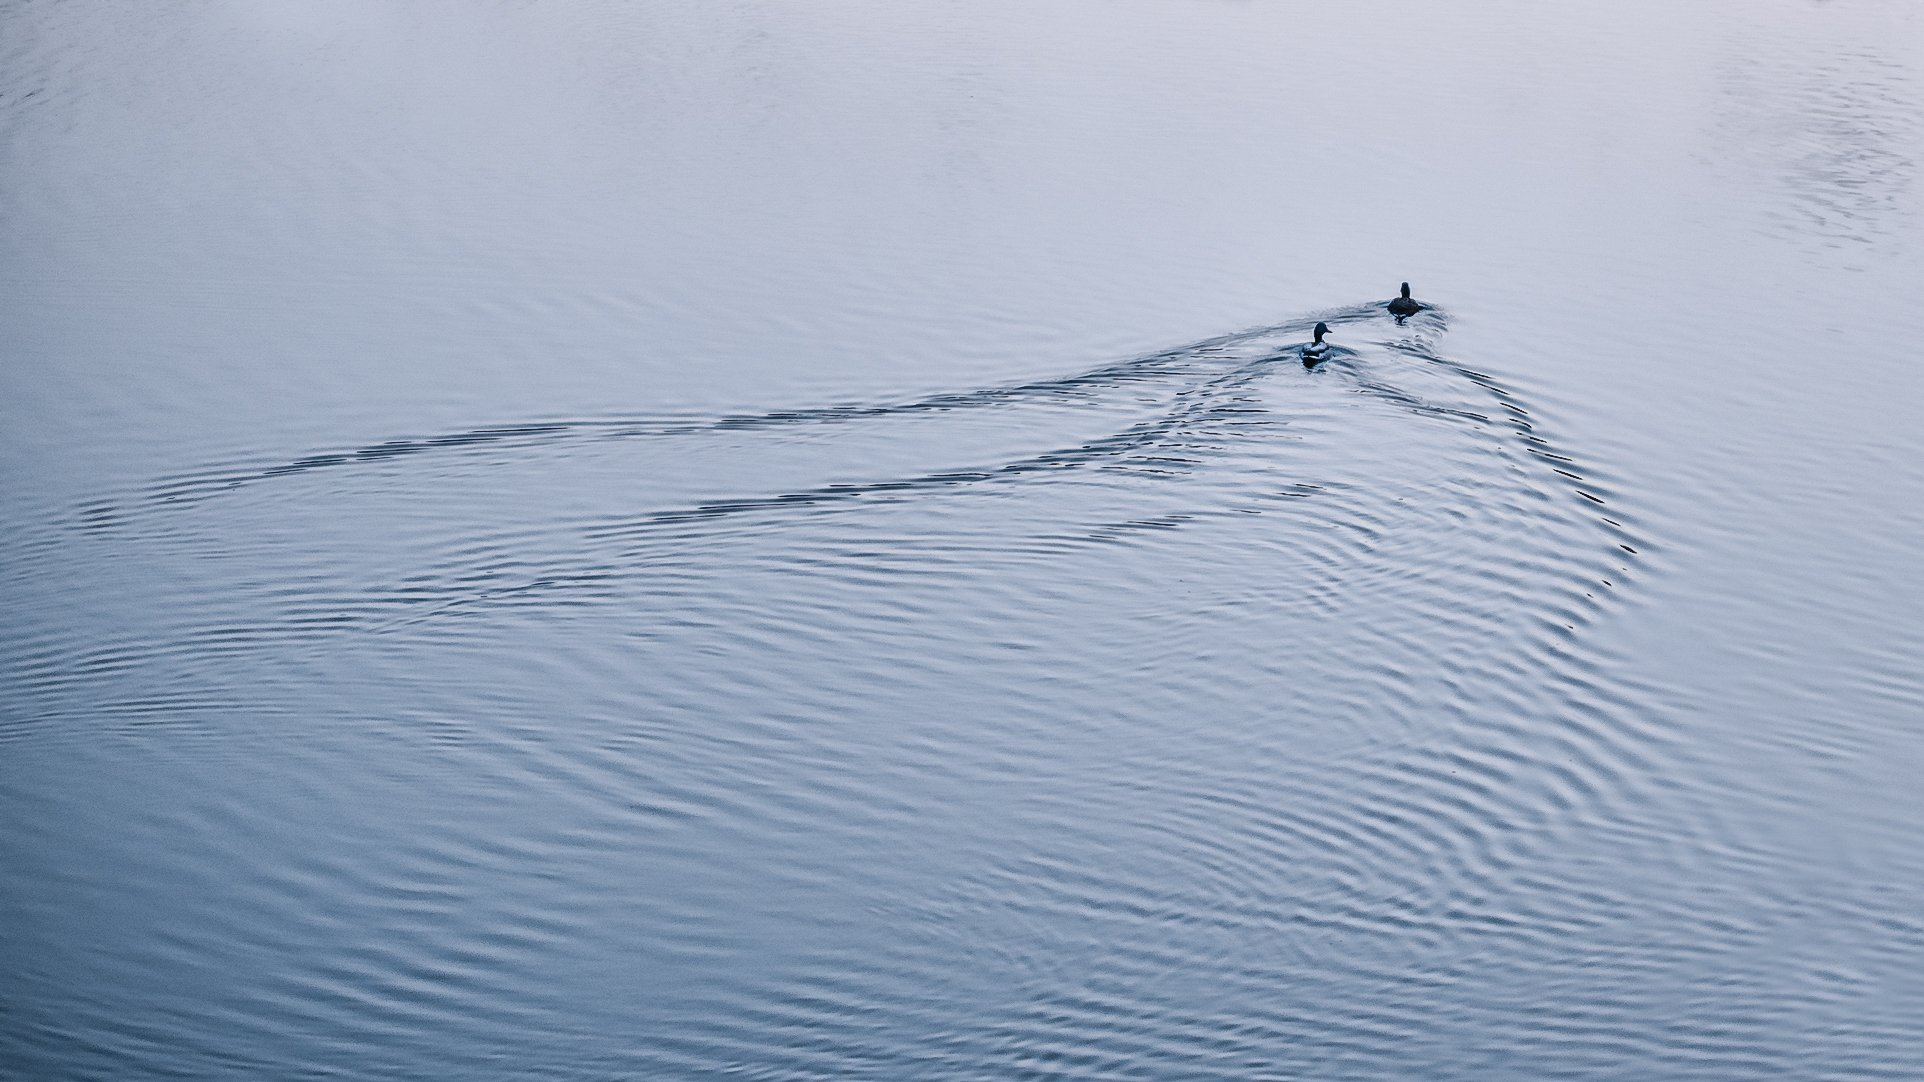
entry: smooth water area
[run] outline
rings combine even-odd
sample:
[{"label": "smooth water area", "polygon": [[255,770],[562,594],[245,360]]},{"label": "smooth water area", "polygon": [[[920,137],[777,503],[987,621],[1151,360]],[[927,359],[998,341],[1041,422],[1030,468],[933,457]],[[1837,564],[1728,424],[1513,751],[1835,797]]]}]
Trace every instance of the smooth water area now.
[{"label": "smooth water area", "polygon": [[[7,4],[0,21],[0,1077],[27,1079],[1907,1079],[1924,1077],[1924,374],[1924,10],[1902,2],[1623,4],[878,3],[274,4]],[[1430,308],[1399,323],[1383,307],[1403,279]],[[1337,348],[1318,366],[1299,359],[1319,319]]]}]

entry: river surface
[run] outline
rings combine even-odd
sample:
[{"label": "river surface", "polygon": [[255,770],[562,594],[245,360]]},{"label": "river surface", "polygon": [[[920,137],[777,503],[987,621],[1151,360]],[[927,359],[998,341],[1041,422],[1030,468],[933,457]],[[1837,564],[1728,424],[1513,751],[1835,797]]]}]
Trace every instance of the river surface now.
[{"label": "river surface", "polygon": [[[1904,2],[1337,3],[670,1],[650,3],[7,4],[0,8],[0,1076],[10,1079],[1919,1079],[1924,1059],[1924,8]],[[1383,307],[1404,279],[1428,308],[1399,323]],[[1299,355],[1320,319],[1336,349],[1312,368]]]}]

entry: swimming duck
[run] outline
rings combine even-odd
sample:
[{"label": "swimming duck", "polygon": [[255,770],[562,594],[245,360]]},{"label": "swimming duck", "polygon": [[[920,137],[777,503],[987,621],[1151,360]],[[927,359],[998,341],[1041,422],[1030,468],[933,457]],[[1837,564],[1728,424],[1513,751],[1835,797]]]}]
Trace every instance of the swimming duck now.
[{"label": "swimming duck", "polygon": [[1307,366],[1311,366],[1325,359],[1331,351],[1331,345],[1323,341],[1325,335],[1330,332],[1326,322],[1318,322],[1314,329],[1314,338],[1312,343],[1304,346],[1301,351],[1303,363]]},{"label": "swimming duck", "polygon": [[1408,283],[1404,282],[1401,286],[1401,296],[1388,302],[1388,310],[1391,314],[1400,318],[1415,314],[1423,307],[1411,297],[1411,290]]}]

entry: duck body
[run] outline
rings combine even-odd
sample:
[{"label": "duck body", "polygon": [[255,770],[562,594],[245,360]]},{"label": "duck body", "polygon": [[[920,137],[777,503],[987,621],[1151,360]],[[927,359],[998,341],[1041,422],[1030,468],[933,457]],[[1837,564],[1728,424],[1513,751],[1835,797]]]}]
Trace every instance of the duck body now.
[{"label": "duck body", "polygon": [[1391,314],[1400,318],[1415,314],[1424,307],[1412,298],[1410,285],[1406,282],[1401,284],[1401,295],[1388,303],[1387,308]]},{"label": "duck body", "polygon": [[1313,341],[1301,348],[1302,362],[1307,367],[1311,367],[1325,359],[1330,353],[1333,347],[1322,339],[1329,333],[1328,325],[1322,321],[1315,325]]}]

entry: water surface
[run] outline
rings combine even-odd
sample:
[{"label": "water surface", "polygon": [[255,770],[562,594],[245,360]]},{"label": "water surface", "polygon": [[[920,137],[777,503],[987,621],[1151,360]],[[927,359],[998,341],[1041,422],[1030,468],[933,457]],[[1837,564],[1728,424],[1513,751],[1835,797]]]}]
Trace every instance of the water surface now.
[{"label": "water surface", "polygon": [[[0,16],[0,838],[0,1072],[25,1078],[1913,1078],[1924,1059],[1924,849],[1915,836],[1924,727],[1920,379],[1924,15],[1898,3],[1632,4],[1576,13],[1518,4],[1231,5],[1136,1],[927,9],[879,4],[9,6]],[[1405,278],[1432,307],[1399,324],[1381,306]],[[1310,369],[1297,353],[1320,318],[1340,349]]]}]

